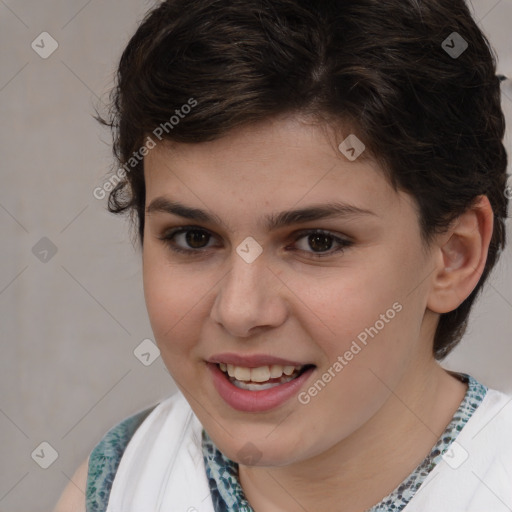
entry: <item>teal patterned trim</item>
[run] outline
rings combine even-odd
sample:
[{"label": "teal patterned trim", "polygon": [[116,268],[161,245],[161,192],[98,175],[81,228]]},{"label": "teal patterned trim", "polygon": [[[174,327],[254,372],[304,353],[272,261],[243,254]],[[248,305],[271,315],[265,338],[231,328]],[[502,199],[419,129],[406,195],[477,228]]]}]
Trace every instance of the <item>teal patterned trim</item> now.
[{"label": "teal patterned trim", "polygon": [[105,512],[108,504],[111,489],[119,463],[128,443],[135,432],[150,413],[159,404],[157,404],[124,420],[110,430],[106,434],[96,446],[91,453],[89,460],[86,493],[86,512]]},{"label": "teal patterned trim", "polygon": [[[379,503],[365,512],[401,512],[409,502],[430,472],[436,466],[471,416],[481,403],[487,392],[487,387],[483,385],[467,374],[458,374],[459,379],[468,384],[467,392],[452,420],[428,455],[409,477]],[[157,404],[124,420],[107,432],[107,433],[91,452],[86,493],[86,512],[106,512],[113,481],[124,451],[134,433]],[[238,464],[226,458],[217,448],[203,429],[202,434],[203,457],[215,512],[229,512],[233,510],[240,512],[254,512],[244,494],[238,478]]]},{"label": "teal patterned trim", "polygon": [[468,384],[468,388],[465,396],[452,420],[432,449],[430,453],[424,460],[409,476],[405,481],[379,503],[365,512],[401,512],[412,498],[429,474],[442,459],[443,454],[447,451],[452,443],[478,407],[481,403],[487,392],[488,388],[481,384],[468,374],[461,373],[457,375],[460,380]]},{"label": "teal patterned trim", "polygon": [[[404,509],[428,475],[438,463],[474,412],[482,402],[489,388],[481,384],[468,374],[450,372],[455,376],[468,385],[466,394],[452,420],[426,458],[395,490],[366,512],[399,512]],[[203,455],[215,512],[228,512],[234,510],[242,512],[254,512],[245,496],[238,477],[238,464],[225,457],[217,448],[203,428],[202,433]]]},{"label": "teal patterned trim", "polygon": [[230,512],[235,510],[238,512],[254,512],[246,498],[239,482],[238,473],[238,464],[225,457],[218,449],[213,442],[204,429],[202,431],[202,440],[203,456],[214,509],[215,512]]}]

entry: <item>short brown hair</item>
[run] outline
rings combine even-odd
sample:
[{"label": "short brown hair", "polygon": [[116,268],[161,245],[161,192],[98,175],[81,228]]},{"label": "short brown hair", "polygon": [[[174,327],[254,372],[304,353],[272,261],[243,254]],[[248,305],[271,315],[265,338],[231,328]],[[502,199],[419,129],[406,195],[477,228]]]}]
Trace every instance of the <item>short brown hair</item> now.
[{"label": "short brown hair", "polygon": [[[503,143],[505,124],[493,51],[462,0],[166,0],[148,13],[121,56],[109,114],[101,121],[112,127],[117,163],[129,171],[110,194],[108,208],[112,213],[131,212],[138,228],[139,241],[143,243],[145,192],[143,160],[126,165],[157,126],[166,126],[161,135],[172,141],[194,143],[220,138],[235,127],[287,113],[308,114],[321,120],[346,121],[382,166],[393,188],[410,193],[417,202],[422,239],[427,242],[471,206],[479,194],[488,196],[494,213],[494,228],[484,272],[476,288],[456,310],[441,315],[432,346],[437,359],[442,359],[457,345],[465,331],[471,307],[505,245],[505,225],[508,203],[505,193],[507,156]],[[198,104],[175,123],[169,123],[172,116],[193,97]],[[468,46],[462,54],[454,56],[446,50],[456,44]]]}]

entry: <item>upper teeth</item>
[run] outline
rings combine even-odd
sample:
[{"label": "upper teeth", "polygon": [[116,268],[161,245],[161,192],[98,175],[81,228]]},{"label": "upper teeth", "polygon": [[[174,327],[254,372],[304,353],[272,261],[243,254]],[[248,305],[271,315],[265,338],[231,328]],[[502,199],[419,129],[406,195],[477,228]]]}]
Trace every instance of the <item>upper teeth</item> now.
[{"label": "upper teeth", "polygon": [[271,378],[280,378],[284,374],[288,376],[293,374],[294,371],[299,371],[302,367],[275,365],[252,368],[242,367],[223,363],[219,363],[220,369],[225,372],[227,372],[229,376],[241,381],[265,382]]}]

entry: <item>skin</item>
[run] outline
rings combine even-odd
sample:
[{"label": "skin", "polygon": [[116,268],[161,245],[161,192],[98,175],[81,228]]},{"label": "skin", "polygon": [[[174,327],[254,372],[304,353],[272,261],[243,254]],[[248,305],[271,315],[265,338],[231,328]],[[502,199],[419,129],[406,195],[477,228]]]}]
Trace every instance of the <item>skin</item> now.
[{"label": "skin", "polygon": [[[392,190],[377,163],[364,155],[351,163],[336,147],[348,135],[289,115],[240,128],[217,141],[195,144],[161,143],[145,157],[146,206],[160,196],[218,215],[224,224],[191,221],[165,212],[146,213],[143,249],[143,281],[148,314],[164,363],[218,449],[239,464],[239,474],[244,493],[256,512],[334,509],[355,512],[375,505],[407,477],[429,452],[453,416],[466,392],[466,386],[439,366],[432,356],[432,344],[439,313],[454,310],[476,286],[484,265],[492,229],[492,209],[484,196],[428,248],[422,244],[416,208],[410,195]],[[302,389],[306,390],[350,348],[352,341],[398,301],[403,309],[305,406],[294,397],[272,411],[253,413],[235,411],[216,393],[205,360],[221,352],[274,355],[316,365],[316,370]],[[267,214],[339,200],[372,211],[374,215],[316,220],[268,231],[261,221]],[[197,255],[176,254],[160,238],[176,227],[194,225],[212,235],[196,242]],[[318,259],[306,233],[297,241],[293,234],[305,229],[321,229],[353,242],[339,253],[335,240],[325,257]],[[262,254],[250,265],[235,252],[238,245],[250,235],[264,248]],[[260,459],[250,466],[240,462],[249,441],[256,447]],[[194,251],[183,235],[175,236],[174,245]]]}]

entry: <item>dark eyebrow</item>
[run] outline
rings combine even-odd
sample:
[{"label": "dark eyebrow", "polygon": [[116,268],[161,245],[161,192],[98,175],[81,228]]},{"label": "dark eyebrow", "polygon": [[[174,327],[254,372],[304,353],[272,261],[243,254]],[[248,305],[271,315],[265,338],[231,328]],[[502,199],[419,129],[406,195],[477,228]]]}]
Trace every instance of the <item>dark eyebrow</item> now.
[{"label": "dark eyebrow", "polygon": [[[266,230],[271,231],[285,226],[323,219],[330,217],[355,217],[367,215],[376,215],[374,212],[341,202],[333,202],[320,204],[298,209],[281,212],[277,214],[271,214],[264,219]],[[164,197],[159,197],[154,199],[146,209],[146,213],[161,212],[175,215],[192,220],[201,222],[221,225],[227,228],[226,224],[217,215],[209,213],[201,209],[188,207],[178,202],[172,201]]]}]

